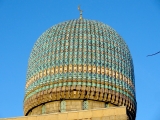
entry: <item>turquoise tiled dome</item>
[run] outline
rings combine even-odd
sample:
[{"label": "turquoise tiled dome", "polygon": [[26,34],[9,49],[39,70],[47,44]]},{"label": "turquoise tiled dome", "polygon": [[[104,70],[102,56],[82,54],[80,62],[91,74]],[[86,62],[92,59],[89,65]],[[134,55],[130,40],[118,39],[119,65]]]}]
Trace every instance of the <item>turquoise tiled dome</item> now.
[{"label": "turquoise tiled dome", "polygon": [[[89,92],[94,91],[95,95],[87,98],[88,99],[95,99],[97,92],[98,94],[96,100],[101,101],[110,102],[118,106],[125,105],[129,111],[135,114],[136,108],[135,90],[135,86],[134,71],[133,64],[130,52],[126,44],[120,35],[113,29],[107,25],[97,21],[91,20],[81,19],[77,19],[64,22],[56,25],[50,28],[41,35],[38,39],[33,48],[29,58],[27,76],[26,86],[25,91],[24,106],[24,110],[25,114],[32,108],[44,102],[53,101],[53,99],[48,98],[44,101],[42,100],[37,102],[32,103],[38,96],[38,95],[50,93],[53,91],[68,91],[66,90],[75,91],[86,91],[85,95]],[[60,96],[59,100],[60,99],[71,99],[71,97],[68,98]],[[84,95],[84,98],[78,98],[82,99],[86,99]],[[101,93],[103,94],[101,99]]]}]

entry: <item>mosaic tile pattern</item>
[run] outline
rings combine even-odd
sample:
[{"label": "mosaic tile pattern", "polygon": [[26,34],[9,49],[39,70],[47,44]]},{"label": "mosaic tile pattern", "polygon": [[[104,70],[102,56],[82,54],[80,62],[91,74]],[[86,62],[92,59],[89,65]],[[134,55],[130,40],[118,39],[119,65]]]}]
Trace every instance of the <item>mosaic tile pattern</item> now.
[{"label": "mosaic tile pattern", "polygon": [[38,39],[33,48],[29,59],[28,66],[27,77],[24,103],[31,97],[39,92],[53,88],[56,88],[66,86],[87,86],[104,89],[108,89],[122,94],[131,100],[136,107],[135,89],[135,85],[134,70],[132,58],[129,50],[126,44],[120,35],[113,29],[107,25],[97,21],[82,19],[84,20],[76,19],[58,24],[50,28],[41,35]]}]

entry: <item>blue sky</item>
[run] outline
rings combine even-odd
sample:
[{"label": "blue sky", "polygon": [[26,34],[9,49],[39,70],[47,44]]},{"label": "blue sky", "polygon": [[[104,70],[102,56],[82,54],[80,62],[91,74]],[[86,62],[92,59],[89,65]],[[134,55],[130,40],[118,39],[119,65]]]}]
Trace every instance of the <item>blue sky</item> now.
[{"label": "blue sky", "polygon": [[160,79],[160,54],[150,57],[145,57],[148,55],[160,51],[160,0],[25,0],[0,0],[0,71],[0,93],[0,118],[10,117],[23,116],[23,101],[27,67],[29,55],[34,44],[39,36],[46,30],[52,26],[58,23],[68,20],[75,19],[79,17],[79,13],[77,9],[77,5],[81,5],[81,9],[83,10],[83,17],[87,19],[97,20],[109,25],[117,31],[124,39],[128,45],[130,49],[133,59],[135,71],[136,89],[136,95],[138,107],[137,108],[137,116],[136,120],[160,120]]}]

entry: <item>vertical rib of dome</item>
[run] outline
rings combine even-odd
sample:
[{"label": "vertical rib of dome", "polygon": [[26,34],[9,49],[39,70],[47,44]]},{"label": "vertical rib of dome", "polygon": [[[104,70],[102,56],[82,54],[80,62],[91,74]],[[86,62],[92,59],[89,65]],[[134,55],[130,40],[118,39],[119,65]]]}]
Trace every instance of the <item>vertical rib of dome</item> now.
[{"label": "vertical rib of dome", "polygon": [[107,25],[104,24],[97,21],[83,19],[81,20],[77,19],[61,23],[54,26],[49,29],[40,36],[34,46],[30,55],[28,65],[27,78],[25,90],[24,107],[24,114],[28,115],[31,110],[41,105],[48,103],[52,101],[69,100],[74,100],[72,99],[81,100],[94,100],[103,102],[106,104],[112,103],[113,105],[120,106],[125,105],[130,115],[135,117],[136,111],[135,83],[134,76],[134,70],[131,55],[127,46],[124,41],[117,32]]}]

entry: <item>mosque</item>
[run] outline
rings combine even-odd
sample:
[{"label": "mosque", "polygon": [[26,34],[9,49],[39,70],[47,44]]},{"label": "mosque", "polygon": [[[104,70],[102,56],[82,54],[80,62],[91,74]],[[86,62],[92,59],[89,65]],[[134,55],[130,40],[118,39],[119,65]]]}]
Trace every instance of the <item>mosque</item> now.
[{"label": "mosque", "polygon": [[111,27],[103,23],[98,21],[85,19],[83,18],[81,9],[79,7],[80,15],[79,19],[70,20],[54,25],[43,33],[38,39],[34,45],[28,61],[27,79],[25,88],[24,107],[24,117],[10,118],[4,120],[68,120],[135,120],[136,116],[136,111],[137,105],[135,91],[135,87],[134,68],[132,58],[128,47],[122,37]]}]

